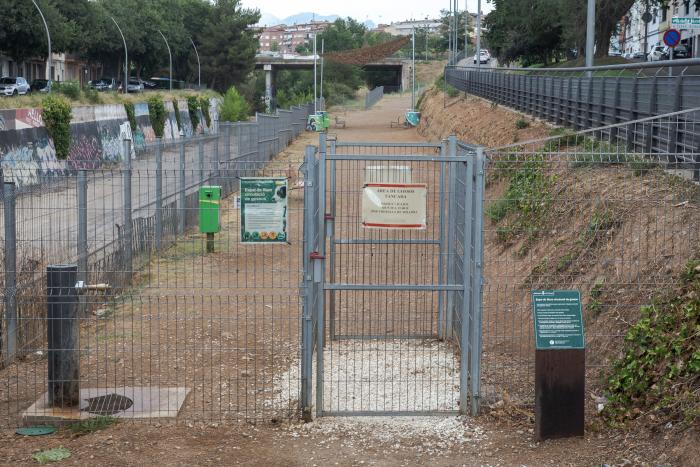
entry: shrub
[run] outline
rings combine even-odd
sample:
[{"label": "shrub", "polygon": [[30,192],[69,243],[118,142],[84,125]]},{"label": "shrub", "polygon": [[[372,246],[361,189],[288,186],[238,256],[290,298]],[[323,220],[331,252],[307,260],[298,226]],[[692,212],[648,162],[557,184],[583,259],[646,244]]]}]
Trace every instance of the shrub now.
[{"label": "shrub", "polygon": [[180,112],[179,111],[179,105],[177,100],[173,99],[172,103],[174,108],[175,115],[178,128],[178,130],[182,128]]},{"label": "shrub", "polygon": [[94,89],[88,88],[87,88],[83,91],[85,96],[88,101],[89,102],[93,104],[100,104],[102,103],[102,99],[98,91]]},{"label": "shrub", "polygon": [[66,82],[53,84],[52,91],[57,92],[64,95],[69,98],[75,100],[79,100],[81,95],[81,88],[79,82],[69,81]]},{"label": "shrub", "polygon": [[165,121],[167,116],[164,102],[161,95],[156,95],[149,97],[148,102],[149,114],[152,127],[156,136],[162,138],[164,133]]},{"label": "shrub", "polygon": [[72,116],[71,106],[65,99],[55,94],[52,94],[45,97],[42,102],[44,123],[48,133],[54,143],[57,158],[63,160],[68,158],[70,151],[70,124]]},{"label": "shrub", "polygon": [[240,95],[233,85],[225,94],[223,104],[221,105],[220,118],[221,121],[235,122],[240,121],[247,120],[251,111],[250,107],[245,98]]},{"label": "shrub", "polygon": [[522,118],[520,118],[516,120],[515,125],[517,129],[525,129],[529,127],[530,125],[528,121]]},{"label": "shrub", "polygon": [[209,99],[205,97],[201,97],[199,100],[200,107],[202,111],[207,127],[211,127],[211,118],[209,110],[210,105],[210,101]]},{"label": "shrub", "polygon": [[137,127],[134,104],[132,102],[128,102],[124,104],[125,109],[132,132],[136,131]]},{"label": "shrub", "polygon": [[198,112],[199,106],[199,102],[197,96],[188,96],[187,99],[188,110],[192,124],[193,130],[196,134],[197,129],[199,125],[199,116]]}]

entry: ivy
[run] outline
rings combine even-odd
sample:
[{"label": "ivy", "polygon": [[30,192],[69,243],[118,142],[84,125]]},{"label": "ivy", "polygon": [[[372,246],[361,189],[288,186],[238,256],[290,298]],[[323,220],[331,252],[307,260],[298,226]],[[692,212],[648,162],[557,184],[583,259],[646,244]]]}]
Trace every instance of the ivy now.
[{"label": "ivy", "polygon": [[611,421],[622,422],[636,418],[641,413],[655,413],[657,418],[692,423],[700,418],[700,270],[698,261],[689,262],[682,277],[682,287],[672,293],[668,299],[641,308],[641,319],[626,333],[623,356],[616,361],[607,380],[610,404],[606,407],[605,414]]},{"label": "ivy", "polygon": [[211,128],[211,118],[209,109],[210,103],[209,99],[205,97],[201,97],[199,102],[206,124],[208,128]]},{"label": "ivy", "polygon": [[199,116],[198,112],[199,108],[199,101],[197,96],[188,96],[187,99],[188,110],[192,124],[193,132],[196,133],[199,125]]},{"label": "ivy", "polygon": [[149,114],[152,127],[156,136],[162,138],[164,133],[165,121],[167,117],[164,101],[160,95],[156,95],[149,97],[148,102]]},{"label": "ivy", "polygon": [[71,131],[70,124],[72,116],[72,112],[70,104],[63,98],[53,94],[45,97],[42,102],[44,123],[48,133],[54,143],[57,158],[63,160],[68,158],[70,151],[70,141]]},{"label": "ivy", "polygon": [[128,102],[124,104],[125,109],[132,132],[135,132],[137,128],[137,124],[135,116],[135,108],[133,103],[132,102]]},{"label": "ivy", "polygon": [[172,102],[174,109],[178,129],[179,131],[182,127],[178,101],[174,99]]}]

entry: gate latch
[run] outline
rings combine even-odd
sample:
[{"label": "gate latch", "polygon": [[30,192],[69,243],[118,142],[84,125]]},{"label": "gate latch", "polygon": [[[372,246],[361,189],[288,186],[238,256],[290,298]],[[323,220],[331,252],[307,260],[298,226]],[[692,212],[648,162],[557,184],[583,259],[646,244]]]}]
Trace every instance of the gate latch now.
[{"label": "gate latch", "polygon": [[320,254],[317,252],[314,252],[310,253],[310,259],[313,260],[325,260],[325,256]]},{"label": "gate latch", "polygon": [[[314,283],[321,283],[322,279],[323,267],[323,263],[320,261],[313,261],[313,279]],[[313,252],[309,255],[311,260],[325,260],[325,256],[320,254],[317,252]]]}]

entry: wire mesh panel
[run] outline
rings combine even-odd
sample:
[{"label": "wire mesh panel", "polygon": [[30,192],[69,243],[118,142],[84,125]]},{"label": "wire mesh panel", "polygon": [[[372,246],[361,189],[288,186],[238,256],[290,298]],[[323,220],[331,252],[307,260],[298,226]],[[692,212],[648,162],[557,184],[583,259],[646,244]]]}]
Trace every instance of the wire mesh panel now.
[{"label": "wire mesh panel", "polygon": [[[629,326],[640,318],[640,307],[675,289],[689,261],[697,259],[700,222],[699,190],[693,179],[697,177],[699,148],[697,136],[700,112],[692,110],[576,133],[562,132],[559,136],[486,151],[489,162],[486,170],[485,235],[482,380],[481,397],[488,404],[504,398],[516,404],[534,405],[534,344],[530,292],[534,290],[580,290],[584,308],[587,369],[586,390],[599,395],[606,377],[605,369],[620,352]],[[683,135],[684,144],[679,144],[673,135]],[[658,143],[638,144],[653,139]]]},{"label": "wire mesh panel", "polygon": [[[280,148],[276,135],[292,129],[276,128],[276,116],[254,123],[220,124],[220,134],[138,146],[135,159],[88,170],[67,170],[48,184],[39,184],[18,190],[6,183],[1,229],[14,234],[3,245],[0,389],[0,425],[69,421],[103,414],[130,419],[220,420],[275,419],[299,414],[300,372],[300,334],[304,199],[304,176],[298,172],[302,157],[271,160]],[[276,244],[243,244],[239,208],[235,201],[241,177],[275,177],[287,179],[287,242]],[[222,187],[219,221],[222,229],[212,239],[200,231],[200,188],[213,185]],[[76,390],[77,400],[57,397]],[[4,258],[8,250],[15,259]]]},{"label": "wire mesh panel", "polygon": [[[472,311],[468,307],[454,308],[458,301],[452,295],[470,296],[470,272],[446,277],[456,262],[471,269],[465,261],[465,254],[472,244],[459,251],[453,247],[458,236],[448,231],[456,228],[456,213],[472,202],[472,193],[456,188],[467,183],[467,171],[457,169],[474,163],[474,154],[458,153],[456,144],[448,145],[410,144],[330,143],[330,153],[326,155],[323,140],[319,156],[321,204],[319,230],[328,235],[315,260],[324,260],[323,285],[325,292],[318,307],[317,380],[317,414],[423,414],[456,412],[466,408],[467,346],[449,329],[456,314],[461,318]],[[368,188],[376,184],[402,189],[425,189],[425,226],[373,228],[365,220],[362,202]],[[472,223],[461,210],[462,230]],[[455,211],[447,210],[450,201]]]}]

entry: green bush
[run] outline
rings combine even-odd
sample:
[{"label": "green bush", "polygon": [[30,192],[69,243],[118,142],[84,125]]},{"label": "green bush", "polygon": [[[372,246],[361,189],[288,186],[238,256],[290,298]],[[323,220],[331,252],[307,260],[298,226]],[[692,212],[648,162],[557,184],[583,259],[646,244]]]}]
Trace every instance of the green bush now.
[{"label": "green bush", "polygon": [[79,100],[81,96],[81,88],[79,82],[70,81],[60,83],[55,83],[52,87],[52,91],[62,94],[71,99],[75,100]]},{"label": "green bush", "polygon": [[199,100],[200,107],[202,111],[207,127],[210,128],[211,126],[211,118],[209,110],[210,105],[210,101],[209,98],[205,97],[201,97]]},{"label": "green bush", "polygon": [[520,118],[516,120],[515,125],[517,129],[525,129],[529,127],[530,125],[530,123],[526,120],[522,118]]},{"label": "green bush", "polygon": [[158,95],[153,95],[147,100],[149,111],[150,121],[156,136],[162,138],[164,133],[165,122],[167,117],[167,114],[162,96]]},{"label": "green bush", "polygon": [[124,104],[125,109],[132,132],[136,131],[137,127],[137,124],[135,116],[135,110],[134,105],[132,102],[128,102]]},{"label": "green bush", "polygon": [[94,89],[90,88],[86,88],[83,92],[87,100],[92,104],[100,104],[103,102],[101,97],[98,91]]},{"label": "green bush", "polygon": [[172,104],[173,104],[178,130],[182,129],[181,118],[179,109],[179,105],[177,100],[173,99]]},{"label": "green bush", "polygon": [[199,101],[197,96],[188,96],[187,99],[188,110],[190,118],[192,124],[193,132],[197,133],[196,132],[199,125],[199,116],[198,112],[199,106]]},{"label": "green bush", "polygon": [[65,99],[55,94],[45,96],[42,102],[44,124],[50,137],[51,137],[54,143],[57,158],[63,160],[68,158],[70,151],[70,139],[71,133],[70,124],[72,116],[71,106]]},{"label": "green bush", "polygon": [[247,120],[249,118],[251,110],[249,105],[243,96],[240,95],[233,85],[225,94],[223,104],[222,102],[220,113],[220,121],[234,122]]}]

